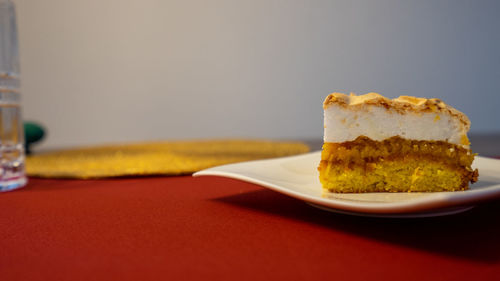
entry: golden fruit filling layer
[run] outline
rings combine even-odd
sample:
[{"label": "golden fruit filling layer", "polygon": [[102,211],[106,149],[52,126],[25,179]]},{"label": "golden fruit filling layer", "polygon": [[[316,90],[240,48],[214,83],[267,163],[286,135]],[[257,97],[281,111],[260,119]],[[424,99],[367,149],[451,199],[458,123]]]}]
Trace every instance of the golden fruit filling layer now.
[{"label": "golden fruit filling layer", "polygon": [[324,143],[321,160],[318,169],[320,173],[320,180],[326,190],[333,192],[393,192],[430,191],[454,191],[467,189],[469,182],[476,182],[478,174],[477,170],[472,170],[471,166],[474,156],[469,149],[443,141],[427,141],[409,140],[399,137],[394,137],[381,141],[375,141],[362,135],[353,141],[338,143]]}]

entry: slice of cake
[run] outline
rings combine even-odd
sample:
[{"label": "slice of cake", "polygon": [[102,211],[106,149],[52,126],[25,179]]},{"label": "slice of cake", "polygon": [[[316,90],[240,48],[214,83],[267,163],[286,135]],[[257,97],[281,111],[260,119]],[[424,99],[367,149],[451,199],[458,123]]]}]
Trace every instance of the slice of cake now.
[{"label": "slice of cake", "polygon": [[464,114],[439,100],[404,96],[390,100],[374,92],[358,96],[352,94],[332,93],[324,100],[324,142],[321,160],[319,167],[320,179],[324,189],[333,192],[418,192],[467,190],[469,183],[477,182],[478,172],[470,167],[475,156],[470,150],[467,135],[471,123]]}]

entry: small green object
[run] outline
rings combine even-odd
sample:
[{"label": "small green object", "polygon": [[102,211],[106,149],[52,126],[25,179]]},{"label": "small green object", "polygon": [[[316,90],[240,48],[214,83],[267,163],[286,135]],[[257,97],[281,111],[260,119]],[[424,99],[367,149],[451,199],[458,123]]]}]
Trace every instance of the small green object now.
[{"label": "small green object", "polygon": [[43,139],[45,132],[42,126],[38,124],[31,122],[24,122],[25,143],[25,149],[27,154],[28,154],[32,151],[30,151],[30,146],[34,143],[35,143]]}]

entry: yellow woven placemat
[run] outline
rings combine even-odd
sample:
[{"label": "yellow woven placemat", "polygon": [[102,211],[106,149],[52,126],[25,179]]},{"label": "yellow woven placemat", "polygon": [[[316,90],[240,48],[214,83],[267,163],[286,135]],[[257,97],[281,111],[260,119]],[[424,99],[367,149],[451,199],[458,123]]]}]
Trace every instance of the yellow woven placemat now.
[{"label": "yellow woven placemat", "polygon": [[244,161],[277,157],[293,155],[308,152],[309,148],[305,144],[297,142],[278,142],[258,140],[212,140],[208,141],[184,141],[129,144],[100,146],[56,151],[28,156],[26,160],[27,175],[31,176],[53,178],[82,178],[80,179],[146,175],[176,175],[189,174],[207,168],[219,165]]}]

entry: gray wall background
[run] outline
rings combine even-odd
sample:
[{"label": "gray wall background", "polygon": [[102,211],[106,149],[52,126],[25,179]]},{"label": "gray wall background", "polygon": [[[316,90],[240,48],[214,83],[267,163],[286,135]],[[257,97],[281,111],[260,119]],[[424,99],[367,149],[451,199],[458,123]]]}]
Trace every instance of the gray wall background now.
[{"label": "gray wall background", "polygon": [[53,147],[148,140],[225,137],[277,138],[322,138],[322,101],[327,94],[334,91],[363,93],[374,91],[392,98],[401,95],[437,97],[466,113],[472,119],[472,133],[500,133],[500,1],[276,1],[254,1],[90,0],[16,0],[20,42],[24,119],[40,121],[49,129],[49,135],[42,147]]}]

